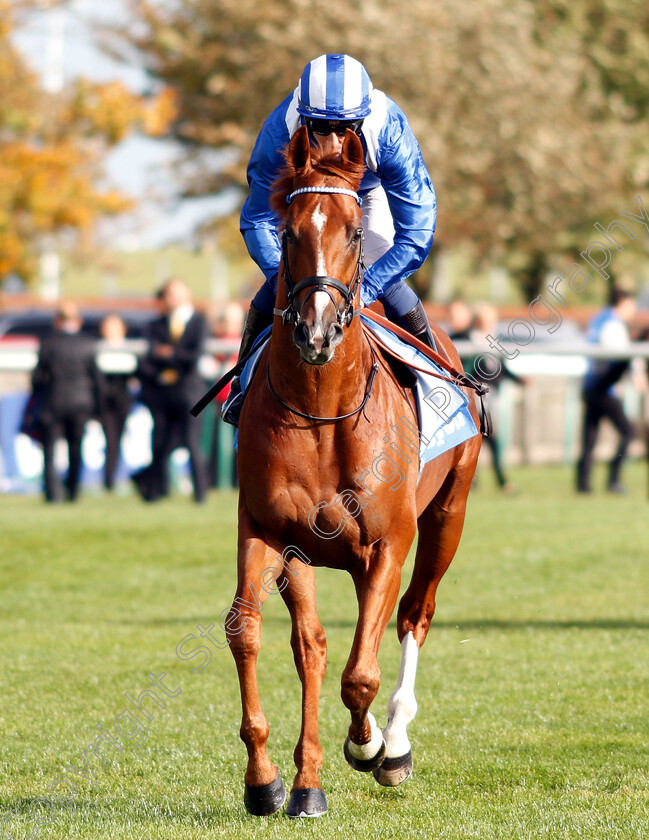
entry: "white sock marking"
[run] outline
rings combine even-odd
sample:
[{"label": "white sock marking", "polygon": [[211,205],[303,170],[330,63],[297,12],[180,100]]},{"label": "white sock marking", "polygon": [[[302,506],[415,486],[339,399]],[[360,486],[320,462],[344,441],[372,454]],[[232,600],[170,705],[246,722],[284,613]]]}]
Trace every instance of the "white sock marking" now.
[{"label": "white sock marking", "polygon": [[382,732],[379,728],[373,715],[369,711],[367,716],[371,727],[372,736],[370,741],[366,744],[358,745],[351,741],[349,743],[349,752],[357,759],[362,760],[366,760],[374,758],[380,750],[382,744],[383,738]]},{"label": "white sock marking", "polygon": [[414,719],[417,709],[417,704],[414,692],[415,681],[419,649],[412,633],[408,632],[402,641],[402,655],[400,672],[396,687],[388,703],[388,723],[383,732],[383,736],[386,742],[386,756],[392,758],[400,757],[408,753],[410,749],[410,743],[407,734],[407,725]]}]

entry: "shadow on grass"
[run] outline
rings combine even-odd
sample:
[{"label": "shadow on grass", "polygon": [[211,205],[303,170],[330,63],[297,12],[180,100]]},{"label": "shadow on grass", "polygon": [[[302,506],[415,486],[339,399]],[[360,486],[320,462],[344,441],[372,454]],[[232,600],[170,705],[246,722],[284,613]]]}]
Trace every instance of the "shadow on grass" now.
[{"label": "shadow on grass", "polygon": [[594,630],[605,630],[649,629],[649,621],[623,619],[528,619],[516,620],[494,619],[478,619],[451,621],[437,621],[433,619],[431,630],[435,628],[454,629],[483,629],[512,630],[528,629],[551,630],[569,630],[573,629]]},{"label": "shadow on grass", "polygon": [[[579,629],[604,631],[615,630],[649,630],[649,621],[630,619],[571,619],[559,620],[525,619],[517,620],[495,619],[477,619],[449,621],[432,619],[431,632],[438,629],[477,630],[499,630],[512,632],[522,630],[545,630],[550,631]],[[326,619],[326,617],[320,616],[325,629],[349,629],[354,630],[356,626],[356,620],[346,619]],[[272,617],[265,618],[263,623],[272,624],[284,623],[281,618]],[[386,631],[396,628],[396,619],[392,618]]]},{"label": "shadow on grass", "polygon": [[[649,630],[649,620],[617,618],[605,619],[506,619],[490,618],[486,619],[472,618],[473,619],[443,620],[433,619],[431,629],[486,630],[495,630],[512,631],[533,629],[550,631],[579,629],[604,631],[613,630]],[[132,618],[118,619],[111,622],[116,624],[142,626],[193,625],[217,621],[214,615],[140,619]],[[328,618],[321,616],[325,629],[356,629],[356,618]],[[282,625],[291,626],[288,611],[285,616],[263,616],[264,625]],[[397,626],[394,617],[388,625],[388,629]]]}]

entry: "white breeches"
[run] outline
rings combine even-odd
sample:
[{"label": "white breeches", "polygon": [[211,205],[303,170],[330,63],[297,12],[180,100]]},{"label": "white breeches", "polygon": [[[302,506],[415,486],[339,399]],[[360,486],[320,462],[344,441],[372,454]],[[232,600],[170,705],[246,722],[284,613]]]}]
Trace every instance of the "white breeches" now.
[{"label": "white breeches", "polygon": [[365,234],[365,264],[369,266],[378,260],[393,245],[394,235],[394,226],[386,194],[382,187],[377,187],[365,195],[362,200],[362,223]]}]

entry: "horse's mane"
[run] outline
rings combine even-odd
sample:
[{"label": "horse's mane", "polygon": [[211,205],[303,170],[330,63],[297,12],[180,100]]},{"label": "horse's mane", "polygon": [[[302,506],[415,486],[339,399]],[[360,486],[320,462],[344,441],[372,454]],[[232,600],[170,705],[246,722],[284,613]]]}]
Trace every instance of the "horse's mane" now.
[{"label": "horse's mane", "polygon": [[[316,148],[311,148],[311,163],[312,171],[328,178],[345,181],[350,189],[357,191],[365,170],[365,163],[343,162],[338,154],[324,155]],[[295,188],[295,180],[300,171],[287,160],[288,147],[284,152],[286,162],[272,186],[270,203],[273,210],[282,220],[285,216],[288,208],[285,200]]]}]

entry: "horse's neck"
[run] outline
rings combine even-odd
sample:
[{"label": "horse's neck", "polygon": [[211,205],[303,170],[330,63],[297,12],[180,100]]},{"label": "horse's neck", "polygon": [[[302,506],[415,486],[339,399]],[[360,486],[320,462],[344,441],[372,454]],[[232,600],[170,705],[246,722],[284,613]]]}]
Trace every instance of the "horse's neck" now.
[{"label": "horse's neck", "polygon": [[345,334],[331,361],[322,366],[310,365],[302,360],[298,349],[293,340],[293,325],[281,325],[276,318],[271,340],[269,361],[273,387],[283,400],[302,412],[322,417],[335,417],[353,410],[362,402],[372,362],[368,341],[364,338],[360,317],[355,317],[350,327],[345,329]]}]

